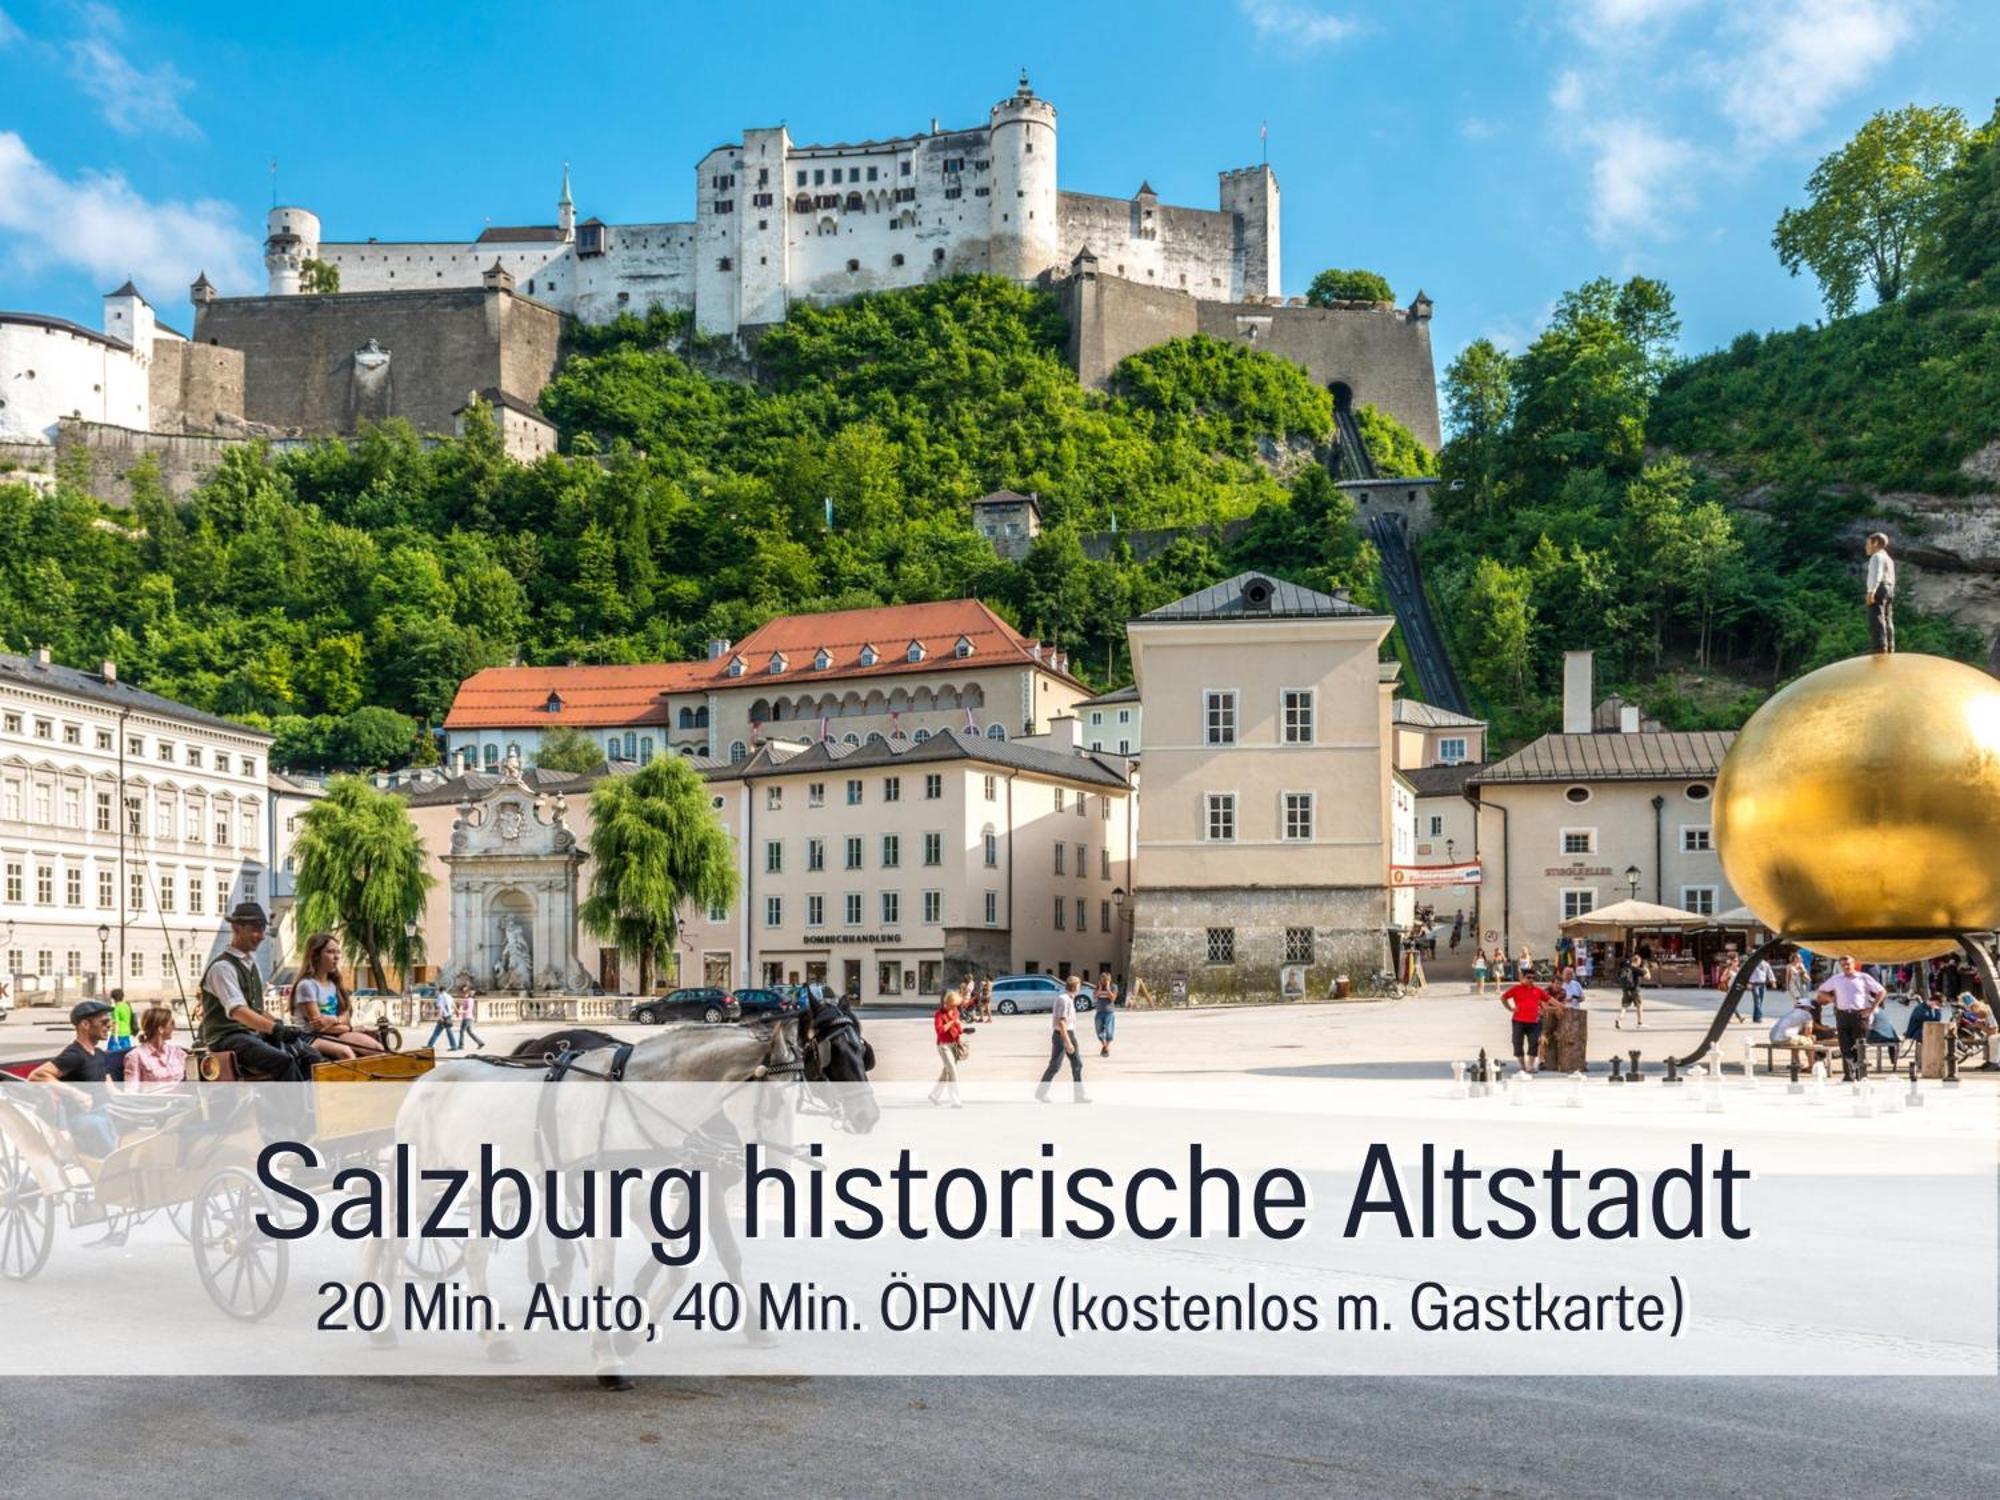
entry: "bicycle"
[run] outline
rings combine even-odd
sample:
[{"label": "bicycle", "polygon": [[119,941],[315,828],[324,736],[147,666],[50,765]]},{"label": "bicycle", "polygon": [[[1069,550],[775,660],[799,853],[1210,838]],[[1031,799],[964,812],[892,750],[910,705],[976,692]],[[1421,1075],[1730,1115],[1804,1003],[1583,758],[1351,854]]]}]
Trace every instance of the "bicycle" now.
[{"label": "bicycle", "polygon": [[1408,997],[1408,989],[1392,972],[1378,969],[1370,976],[1369,985],[1371,991],[1384,998],[1400,999]]}]

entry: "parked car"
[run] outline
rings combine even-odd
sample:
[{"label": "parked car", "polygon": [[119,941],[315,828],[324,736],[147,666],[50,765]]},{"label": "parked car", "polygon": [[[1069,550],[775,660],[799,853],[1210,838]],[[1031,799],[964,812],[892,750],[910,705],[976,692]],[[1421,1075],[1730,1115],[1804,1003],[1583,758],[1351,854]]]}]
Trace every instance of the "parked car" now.
[{"label": "parked car", "polygon": [[[1066,981],[1049,974],[1038,973],[1003,977],[993,982],[993,1007],[999,1014],[1044,1013],[1052,1011],[1055,998],[1067,990]],[[1091,995],[1087,988],[1079,992],[1076,1003],[1079,1012],[1092,1009]]]},{"label": "parked car", "polygon": [[702,1020],[710,1023],[735,1022],[741,1019],[741,1008],[726,991],[714,987],[679,988],[664,996],[642,1000],[633,1006],[632,1020],[640,1024],[657,1025],[671,1021]]},{"label": "parked car", "polygon": [[737,989],[731,997],[739,1008],[741,1018],[747,1020],[771,1018],[796,1011],[800,1004],[796,986],[769,986]]}]

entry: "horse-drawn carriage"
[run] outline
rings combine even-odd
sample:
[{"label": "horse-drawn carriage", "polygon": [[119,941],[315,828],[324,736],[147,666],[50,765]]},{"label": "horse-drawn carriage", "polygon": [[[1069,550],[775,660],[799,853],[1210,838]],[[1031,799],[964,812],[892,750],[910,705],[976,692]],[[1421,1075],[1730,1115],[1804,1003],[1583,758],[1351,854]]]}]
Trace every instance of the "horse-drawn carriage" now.
[{"label": "horse-drawn carriage", "polygon": [[[63,1088],[25,1080],[34,1063],[0,1067],[0,1278],[23,1282],[40,1274],[50,1257],[60,1216],[72,1230],[101,1225],[112,1244],[162,1213],[189,1244],[200,1281],[213,1302],[232,1318],[257,1322],[275,1310],[284,1294],[289,1266],[287,1242],[256,1231],[258,1214],[281,1216],[255,1168],[267,1142],[285,1136],[314,1142],[323,1165],[310,1175],[292,1173],[289,1179],[307,1192],[324,1185],[339,1168],[382,1156],[390,1142],[403,1091],[365,1086],[418,1079],[435,1064],[429,1048],[319,1064],[308,1085],[252,1085],[204,1081],[198,1053],[187,1083],[132,1093],[115,1084],[92,1085],[117,1142],[102,1156],[87,1152],[67,1125]],[[409,1270],[420,1275],[448,1275],[449,1265],[410,1262]]]}]

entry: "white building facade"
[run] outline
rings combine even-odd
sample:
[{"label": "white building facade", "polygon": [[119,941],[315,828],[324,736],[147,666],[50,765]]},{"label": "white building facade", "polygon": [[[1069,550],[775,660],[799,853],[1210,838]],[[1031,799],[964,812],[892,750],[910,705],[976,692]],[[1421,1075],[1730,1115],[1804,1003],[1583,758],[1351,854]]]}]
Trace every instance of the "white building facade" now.
[{"label": "white building facade", "polygon": [[122,986],[132,999],[193,995],[200,970],[227,933],[224,917],[235,901],[266,898],[270,843],[267,772],[271,736],[121,683],[111,662],[94,674],[56,665],[40,652],[35,657],[0,656],[0,957],[15,1003],[67,1003],[80,994]]},{"label": "white building facade", "polygon": [[271,210],[265,256],[272,295],[297,293],[306,260],[322,260],[339,271],[342,292],[472,286],[497,259],[524,294],[593,324],[656,307],[693,312],[698,330],[715,335],[784,321],[790,307],[976,272],[1027,281],[1064,266],[1086,247],[1129,279],[1220,301],[1252,300],[1279,292],[1279,203],[1276,179],[1265,165],[1223,172],[1213,211],[1162,205],[1148,185],[1128,199],[1059,191],[1056,108],[1034,94],[1024,73],[1017,89],[976,126],[849,144],[795,143],[784,126],[749,129],[696,164],[694,221],[610,225],[576,217],[566,168],[555,224],[488,228],[473,242],[324,242],[318,216],[296,205]]},{"label": "white building facade", "polygon": [[0,311],[0,442],[53,442],[59,420],[70,417],[144,431],[152,426],[151,370],[156,339],[185,343],[184,337],[158,323],[149,304],[129,282],[104,298],[105,328],[101,333],[60,318]]}]

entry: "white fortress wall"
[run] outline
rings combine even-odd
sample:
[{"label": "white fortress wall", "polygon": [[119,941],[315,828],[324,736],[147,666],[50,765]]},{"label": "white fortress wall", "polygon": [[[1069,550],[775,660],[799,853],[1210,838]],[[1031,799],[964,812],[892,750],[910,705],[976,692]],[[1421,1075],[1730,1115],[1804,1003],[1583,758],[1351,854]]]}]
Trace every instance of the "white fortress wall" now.
[{"label": "white fortress wall", "polygon": [[1224,212],[1157,205],[1147,219],[1145,199],[1120,199],[1066,191],[1060,195],[1063,265],[1067,265],[1085,247],[1092,249],[1105,273],[1153,286],[1182,291],[1202,300],[1236,300],[1241,296],[1242,270],[1233,215]]}]

